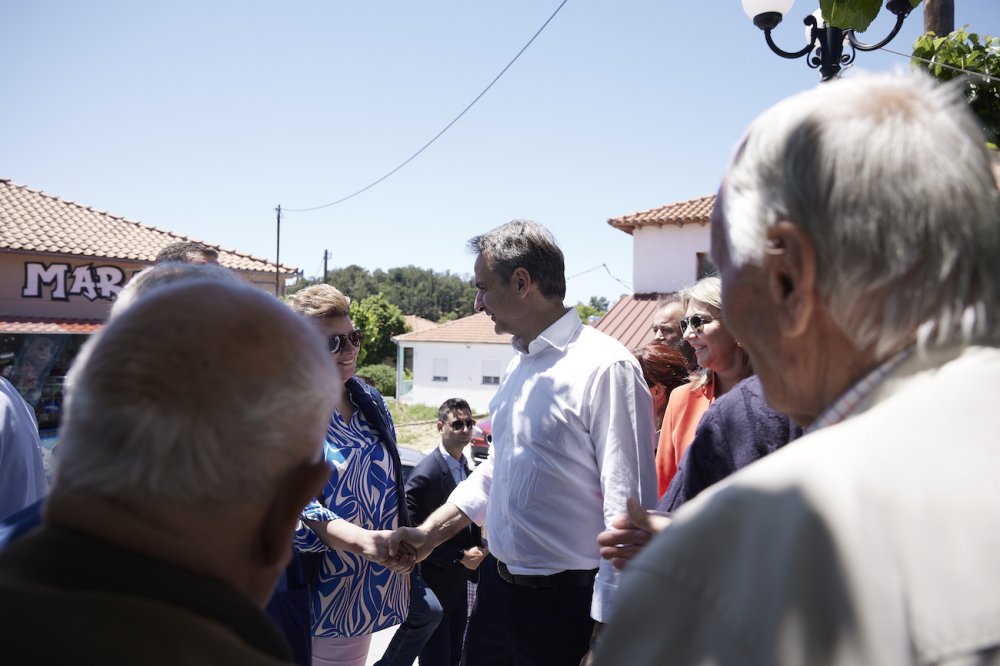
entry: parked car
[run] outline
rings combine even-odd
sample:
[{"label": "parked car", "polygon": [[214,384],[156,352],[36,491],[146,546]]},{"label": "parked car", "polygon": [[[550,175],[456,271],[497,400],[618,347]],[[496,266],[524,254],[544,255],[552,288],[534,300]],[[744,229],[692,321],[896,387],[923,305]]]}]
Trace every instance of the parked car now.
[{"label": "parked car", "polygon": [[425,457],[425,453],[412,448],[404,446],[397,446],[402,467],[404,485],[410,474],[417,464]]},{"label": "parked car", "polygon": [[485,419],[478,422],[474,428],[472,437],[467,452],[467,458],[472,461],[473,466],[477,465],[488,457],[490,448],[492,441],[491,419]]}]

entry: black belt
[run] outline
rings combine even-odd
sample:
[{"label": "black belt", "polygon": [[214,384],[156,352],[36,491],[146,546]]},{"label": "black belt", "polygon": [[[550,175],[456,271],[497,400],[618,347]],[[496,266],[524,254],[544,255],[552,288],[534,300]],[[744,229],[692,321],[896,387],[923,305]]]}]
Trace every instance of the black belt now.
[{"label": "black belt", "polygon": [[598,569],[586,570],[566,570],[550,575],[533,575],[513,574],[503,562],[497,560],[497,568],[500,577],[507,582],[518,586],[532,588],[566,588],[589,587],[593,585]]}]

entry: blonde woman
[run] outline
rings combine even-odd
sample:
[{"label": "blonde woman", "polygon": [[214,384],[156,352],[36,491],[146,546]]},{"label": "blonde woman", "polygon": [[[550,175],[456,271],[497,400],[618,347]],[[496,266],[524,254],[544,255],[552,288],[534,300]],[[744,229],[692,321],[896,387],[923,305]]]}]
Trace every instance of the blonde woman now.
[{"label": "blonde woman", "polygon": [[659,496],[664,494],[676,472],[683,454],[692,441],[701,418],[713,401],[752,373],[749,357],[729,332],[721,318],[721,280],[713,276],[704,278],[681,292],[686,307],[685,316],[680,322],[682,337],[693,349],[700,369],[693,374],[691,382],[678,387],[671,392],[664,416],[656,457]]}]

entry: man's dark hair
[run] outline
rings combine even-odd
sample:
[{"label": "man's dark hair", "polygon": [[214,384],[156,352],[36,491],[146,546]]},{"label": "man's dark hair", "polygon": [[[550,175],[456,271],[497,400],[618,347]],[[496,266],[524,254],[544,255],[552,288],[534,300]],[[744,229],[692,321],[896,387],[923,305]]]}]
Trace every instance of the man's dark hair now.
[{"label": "man's dark hair", "polygon": [[159,252],[154,261],[155,264],[170,262],[191,263],[191,255],[200,255],[214,259],[217,259],[219,254],[216,249],[195,241],[177,241],[166,246]]},{"label": "man's dark hair", "polygon": [[566,288],[564,256],[552,235],[545,227],[529,220],[515,220],[469,240],[468,246],[471,251],[483,256],[491,270],[507,284],[516,268],[524,268],[538,285],[543,297],[562,301],[565,297]]},{"label": "man's dark hair", "polygon": [[458,398],[451,398],[442,403],[438,412],[438,421],[443,422],[447,416],[449,411],[453,412],[457,410],[466,410],[471,412],[471,408],[466,400]]}]

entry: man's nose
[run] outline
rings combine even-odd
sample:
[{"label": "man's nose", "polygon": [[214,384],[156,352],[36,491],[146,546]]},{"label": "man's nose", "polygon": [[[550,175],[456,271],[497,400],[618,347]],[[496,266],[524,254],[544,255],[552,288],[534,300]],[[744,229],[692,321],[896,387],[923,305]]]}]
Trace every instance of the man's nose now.
[{"label": "man's nose", "polygon": [[479,312],[484,309],[483,296],[481,291],[477,291],[474,302],[474,311]]}]

